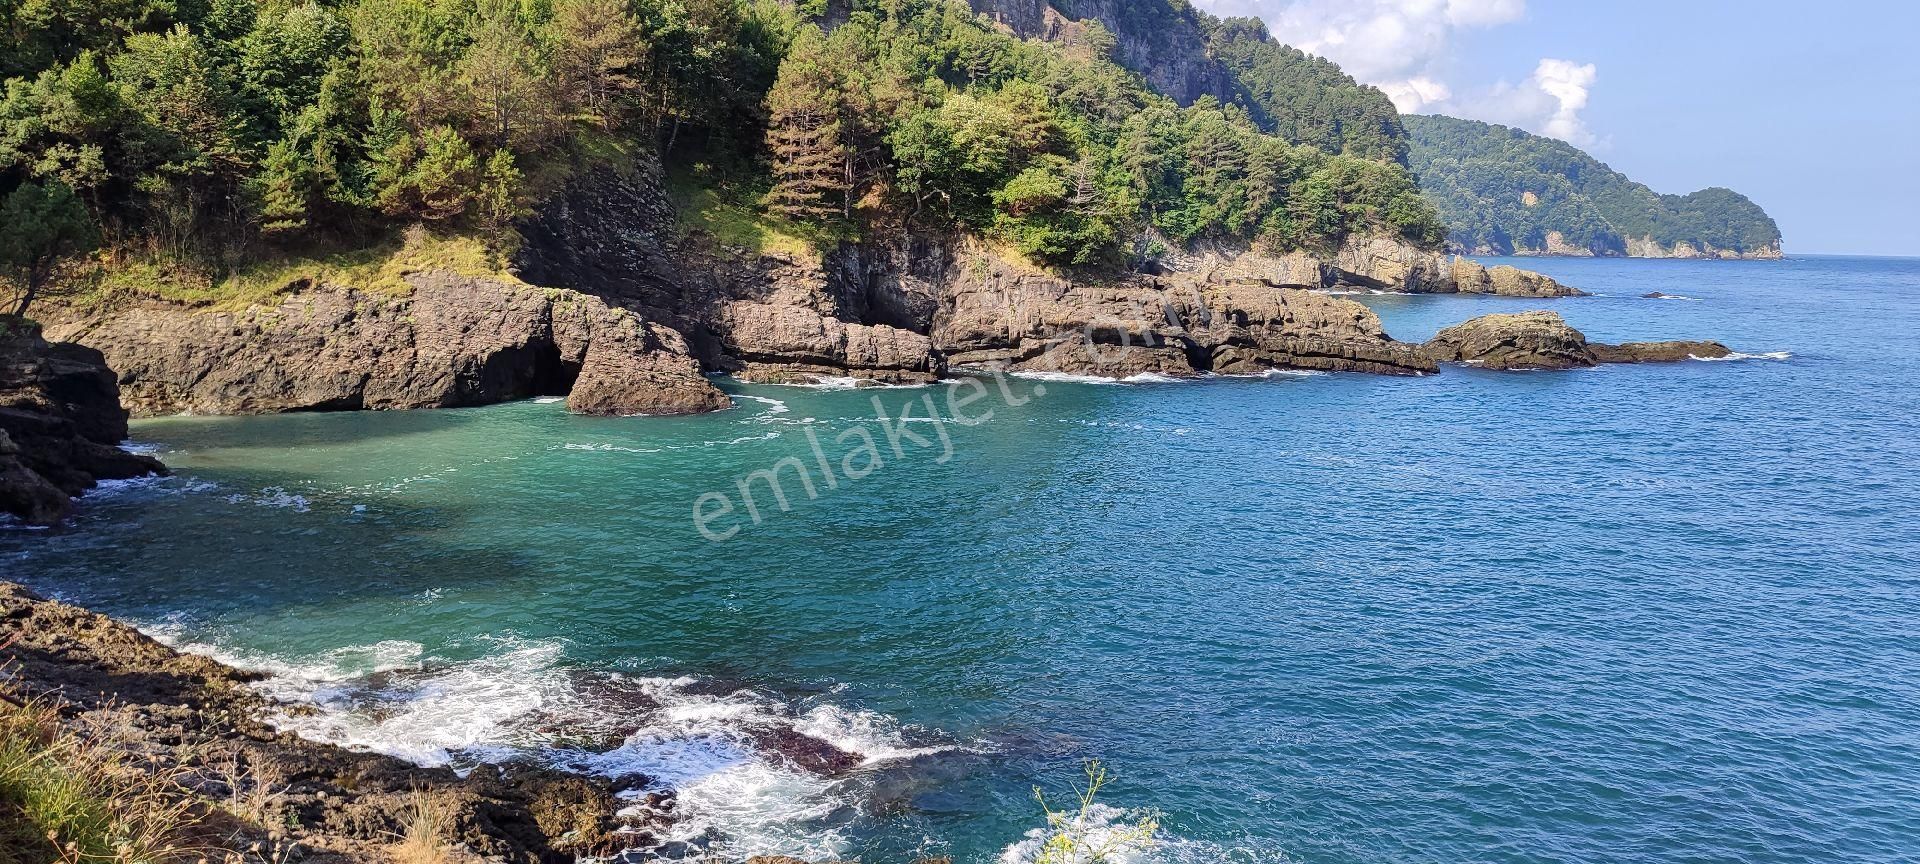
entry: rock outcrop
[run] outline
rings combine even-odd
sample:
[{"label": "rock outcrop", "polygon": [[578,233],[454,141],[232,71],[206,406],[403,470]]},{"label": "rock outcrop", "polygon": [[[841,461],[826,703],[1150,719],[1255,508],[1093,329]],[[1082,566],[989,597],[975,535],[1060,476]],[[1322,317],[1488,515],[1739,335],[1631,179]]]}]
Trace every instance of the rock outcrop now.
[{"label": "rock outcrop", "polygon": [[128,413],[120,405],[114,375],[99,351],[76,344],[46,342],[36,325],[11,317],[0,317],[0,510],[32,524],[53,524],[69,514],[72,499],[100,481],[167,473],[156,459],[123,451],[117,444],[126,438]]},{"label": "rock outcrop", "polygon": [[1436,369],[1413,345],[1393,341],[1370,310],[1352,301],[1256,278],[1178,274],[1161,277],[1131,276],[1096,284],[1079,283],[984,256],[972,257],[950,284],[933,327],[933,342],[955,365],[1004,364],[1011,369],[1115,377],[1144,374],[1191,375],[1206,372],[1249,374],[1273,368],[1411,374]]},{"label": "rock outcrop", "polygon": [[731,402],[703,376],[716,371],[763,383],[799,383],[842,377],[889,383],[924,383],[954,364],[1005,363],[1021,368],[1118,377],[1293,368],[1400,374],[1436,368],[1416,347],[1393,341],[1367,309],[1324,293],[1359,290],[1423,293],[1477,292],[1541,297],[1579,294],[1553,280],[1507,267],[1486,268],[1392,238],[1356,238],[1322,256],[1210,244],[1161,254],[1138,273],[1064,275],[1023,266],[976,239],[933,231],[896,230],[814,251],[740,249],[678,224],[655,163],[643,158],[626,167],[584,168],[519,227],[524,239],[512,263],[517,277],[414,272],[403,295],[346,285],[295,283],[273,303],[231,312],[152,300],[128,300],[102,310],[64,310],[53,332],[99,348],[121,375],[125,402],[137,415],[454,407],[565,393],[572,411],[597,414],[684,414],[725,408]]},{"label": "rock outcrop", "polygon": [[673,329],[584,294],[535,288],[498,280],[429,272],[408,276],[413,293],[402,297],[330,285],[302,286],[271,307],[253,307],[240,312],[205,312],[167,303],[147,302],[62,322],[59,335],[97,347],[119,372],[123,398],[136,414],[190,413],[241,414],[312,410],[460,407],[547,394],[569,394],[570,408],[591,414],[686,414],[726,407],[730,401],[704,378],[683,337]]},{"label": "rock outcrop", "polygon": [[1691,359],[1728,357],[1732,352],[1721,343],[1696,341],[1638,342],[1615,345],[1589,342],[1583,333],[1567,324],[1556,312],[1536,310],[1518,313],[1485,315],[1445,329],[1422,346],[1422,353],[1435,362],[1460,362],[1491,369],[1522,370],[1581,368],[1607,363],[1668,362]]},{"label": "rock outcrop", "polygon": [[1166,253],[1157,261],[1161,270],[1191,274],[1214,281],[1255,280],[1275,285],[1330,291],[1372,291],[1425,294],[1467,293],[1540,298],[1585,296],[1585,292],[1561,284],[1545,275],[1505,265],[1488,268],[1472,260],[1423,249],[1391,237],[1353,238],[1325,258],[1300,251],[1278,254],[1263,253],[1243,245],[1202,244],[1191,251]]},{"label": "rock outcrop", "polygon": [[191,802],[212,830],[191,845],[213,861],[242,860],[214,852],[257,850],[245,860],[277,860],[340,864],[393,860],[393,846],[407,831],[407,813],[423,806],[441,814],[445,834],[431,839],[455,853],[438,860],[558,864],[643,844],[660,825],[645,813],[624,824],[609,781],[517,764],[459,774],[448,768],[421,768],[381,754],[352,752],[277,732],[258,718],[269,713],[270,703],[246,685],[255,677],[200,656],[181,654],[116,621],[70,605],[47,600],[13,583],[0,582],[0,637],[10,673],[0,687],[0,712],[25,704],[48,705],[66,727],[85,730],[97,745],[140,754],[132,763],[164,779],[153,786],[161,794]]},{"label": "rock outcrop", "polygon": [[1505,265],[1499,265],[1489,269],[1477,262],[1461,257],[1452,261],[1452,281],[1457,292],[1535,298],[1572,297],[1587,296],[1585,291],[1564,285],[1545,275]]}]

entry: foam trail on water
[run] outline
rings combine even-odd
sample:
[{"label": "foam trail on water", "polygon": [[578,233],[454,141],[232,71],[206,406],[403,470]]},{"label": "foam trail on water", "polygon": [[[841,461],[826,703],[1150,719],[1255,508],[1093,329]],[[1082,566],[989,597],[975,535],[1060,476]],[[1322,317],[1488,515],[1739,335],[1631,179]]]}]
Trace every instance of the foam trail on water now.
[{"label": "foam trail on water", "polygon": [[1754,360],[1769,360],[1782,361],[1791,359],[1793,355],[1786,351],[1775,351],[1771,352],[1755,353],[1735,352],[1723,357],[1703,357],[1695,356],[1690,359],[1706,362],[1720,362]]}]

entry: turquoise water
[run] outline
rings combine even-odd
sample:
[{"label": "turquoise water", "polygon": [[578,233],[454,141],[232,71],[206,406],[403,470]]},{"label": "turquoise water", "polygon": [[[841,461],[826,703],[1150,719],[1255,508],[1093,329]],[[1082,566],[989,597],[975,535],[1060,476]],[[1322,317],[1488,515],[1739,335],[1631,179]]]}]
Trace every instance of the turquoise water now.
[{"label": "turquoise water", "polygon": [[[118,487],[86,502],[71,529],[0,531],[6,575],[128,618],[173,641],[278,673],[268,689],[326,710],[287,722],[313,736],[461,766],[519,755],[616,775],[637,770],[681,789],[684,848],[897,860],[946,853],[965,863],[1021,859],[1023,835],[1042,824],[1031,787],[1062,791],[1088,757],[1113,769],[1102,818],[1161,811],[1161,842],[1138,861],[1913,861],[1920,857],[1920,374],[1920,260],[1822,259],[1783,262],[1523,261],[1603,296],[1559,301],[1385,296],[1364,298],[1403,340],[1485,312],[1551,307],[1596,339],[1721,338],[1748,359],[1552,373],[1447,372],[1419,379],[1326,375],[1119,385],[985,378],[955,412],[947,388],[847,391],[735,386],[736,409],[698,418],[583,419],[538,402],[457,411],[155,420],[133,428],[180,476]],[[797,730],[859,752],[863,766],[831,778],[788,763],[766,731]],[[815,499],[784,466],[787,513],[757,484],[754,525],[736,480],[789,455],[814,472]],[[908,423],[897,454],[874,418],[926,397],[946,421]],[[1656,289],[1698,300],[1640,300]]]}]

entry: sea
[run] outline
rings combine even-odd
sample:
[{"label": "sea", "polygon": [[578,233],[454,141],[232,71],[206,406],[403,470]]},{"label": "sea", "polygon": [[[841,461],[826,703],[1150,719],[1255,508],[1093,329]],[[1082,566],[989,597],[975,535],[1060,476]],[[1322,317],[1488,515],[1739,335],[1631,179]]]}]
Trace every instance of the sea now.
[{"label": "sea", "polygon": [[[1804,256],[1776,262],[1531,259],[1519,262],[1595,295],[1551,301],[1472,296],[1357,295],[1403,341],[1485,313],[1552,308],[1594,340],[1716,339],[1738,352],[1725,360],[1522,373],[1455,367],[1421,378],[1328,373],[1115,382],[984,373],[922,388],[724,386],[735,407],[699,417],[579,418],[551,398],[474,409],[137,420],[132,442],[170,464],[174,477],[108,484],[63,529],[0,528],[0,573],[44,592],[113,614],[174,645],[268,673],[258,687],[293,706],[275,721],[307,737],[471,772],[522,759],[674,791],[677,822],[626,860],[794,855],[807,861],[1022,863],[1041,858],[1052,810],[1088,853],[1112,862],[1915,862],[1920,849],[1920,260]],[[853,768],[827,772],[791,748],[794,733],[852,755]],[[1094,762],[1107,779],[1086,807],[1075,797]]]}]

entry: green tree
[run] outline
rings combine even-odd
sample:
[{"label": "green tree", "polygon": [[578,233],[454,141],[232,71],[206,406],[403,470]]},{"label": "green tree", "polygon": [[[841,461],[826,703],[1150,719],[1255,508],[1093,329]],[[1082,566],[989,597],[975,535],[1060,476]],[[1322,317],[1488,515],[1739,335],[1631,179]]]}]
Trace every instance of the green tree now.
[{"label": "green tree", "polygon": [[98,235],[86,210],[70,187],[58,182],[44,184],[29,182],[18,186],[0,202],[0,266],[12,288],[9,299],[13,316],[24,316],[34,301],[48,294],[53,278],[64,263],[94,248],[98,241]]},{"label": "green tree", "polygon": [[847,99],[842,78],[828,60],[825,34],[810,24],[798,32],[765,103],[768,116],[766,141],[774,182],[762,201],[769,211],[788,218],[815,221],[849,217],[853,201],[853,155],[847,121]]},{"label": "green tree", "polygon": [[630,108],[629,102],[638,97],[645,83],[640,79],[643,46],[640,20],[630,12],[624,0],[559,0],[551,26],[555,71],[560,92],[575,103],[592,121],[607,129],[618,126]]},{"label": "green tree", "polygon": [[460,64],[460,83],[471,101],[478,134],[496,147],[535,146],[552,131],[551,92],[529,29],[522,20],[518,4],[512,0],[478,0],[472,30],[472,42]]}]

